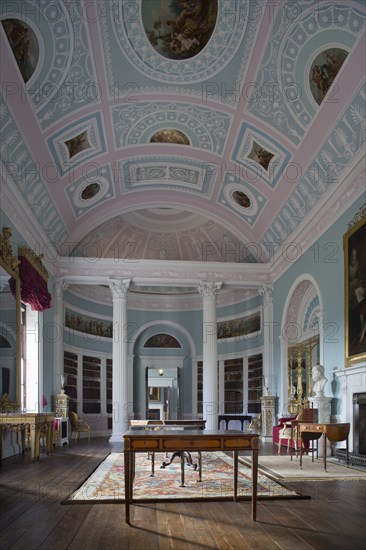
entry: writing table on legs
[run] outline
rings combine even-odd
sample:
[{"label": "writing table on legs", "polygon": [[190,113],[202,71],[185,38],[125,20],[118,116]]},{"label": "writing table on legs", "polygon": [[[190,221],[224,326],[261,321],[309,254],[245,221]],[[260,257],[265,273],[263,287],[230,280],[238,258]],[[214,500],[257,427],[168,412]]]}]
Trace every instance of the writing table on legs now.
[{"label": "writing table on legs", "polygon": [[[324,436],[324,450],[323,454],[324,468],[326,471],[326,453],[327,455],[326,445],[327,439],[332,443],[343,441],[346,441],[346,461],[348,466],[349,462],[348,451],[348,439],[350,428],[350,423],[306,423],[300,422],[298,425],[300,440],[302,440],[306,434],[316,434]],[[303,446],[301,443],[300,448],[300,469],[302,466],[302,454]]]},{"label": "writing table on legs", "polygon": [[[258,463],[259,435],[255,433],[247,433],[236,430],[224,431],[219,430],[215,431],[192,430],[186,431],[163,430],[159,431],[138,431],[130,430],[124,434],[125,491],[125,506],[126,522],[130,525],[130,505],[133,501],[133,486],[135,467],[135,452],[170,452],[181,451],[196,452],[207,451],[213,452],[220,451],[233,451],[234,456],[233,479],[233,499],[237,501],[238,465],[238,451],[250,450],[252,455],[252,520],[256,521],[257,491]],[[181,465],[184,469],[184,459]]]}]

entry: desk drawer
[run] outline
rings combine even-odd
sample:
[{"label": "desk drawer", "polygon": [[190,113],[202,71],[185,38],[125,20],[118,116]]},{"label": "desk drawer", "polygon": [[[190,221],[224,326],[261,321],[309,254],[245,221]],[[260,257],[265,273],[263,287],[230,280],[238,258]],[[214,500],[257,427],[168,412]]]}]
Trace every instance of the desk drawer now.
[{"label": "desk drawer", "polygon": [[324,428],[320,425],[301,425],[301,432],[310,432],[315,433],[317,432],[322,433],[324,432]]}]

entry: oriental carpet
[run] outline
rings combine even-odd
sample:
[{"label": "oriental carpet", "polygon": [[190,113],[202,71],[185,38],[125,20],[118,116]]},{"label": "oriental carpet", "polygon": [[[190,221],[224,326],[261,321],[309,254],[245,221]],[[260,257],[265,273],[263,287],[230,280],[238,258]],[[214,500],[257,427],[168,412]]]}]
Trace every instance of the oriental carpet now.
[{"label": "oriental carpet", "polygon": [[[151,478],[151,460],[146,453],[136,453],[136,471],[133,495],[134,500],[141,502],[171,500],[228,500],[233,498],[233,459],[224,453],[220,452],[211,453],[202,451],[202,481],[198,482],[198,471],[186,464],[185,471],[185,486],[181,488],[181,469],[179,457],[168,466],[164,468],[159,467],[166,460],[165,454],[155,453],[155,475]],[[110,453],[98,467],[78,489],[66,500],[63,504],[86,503],[117,503],[124,502],[124,461],[123,453]],[[258,499],[297,498],[309,498],[300,495],[294,491],[258,472]],[[238,487],[238,497],[243,500],[250,500],[252,495],[251,468],[239,462]],[[193,462],[197,463],[198,459],[196,454],[192,452]]]}]

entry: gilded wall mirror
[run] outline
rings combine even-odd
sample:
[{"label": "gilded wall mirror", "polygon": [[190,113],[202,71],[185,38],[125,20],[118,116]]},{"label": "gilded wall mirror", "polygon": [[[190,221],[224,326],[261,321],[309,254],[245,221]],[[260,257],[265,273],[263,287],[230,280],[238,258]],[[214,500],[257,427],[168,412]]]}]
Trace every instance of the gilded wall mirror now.
[{"label": "gilded wall mirror", "polygon": [[1,362],[0,389],[1,406],[3,412],[10,412],[16,408],[20,408],[21,404],[21,336],[20,332],[21,318],[20,280],[18,267],[19,262],[13,251],[10,239],[12,232],[10,228],[3,227],[0,237],[0,353]]}]

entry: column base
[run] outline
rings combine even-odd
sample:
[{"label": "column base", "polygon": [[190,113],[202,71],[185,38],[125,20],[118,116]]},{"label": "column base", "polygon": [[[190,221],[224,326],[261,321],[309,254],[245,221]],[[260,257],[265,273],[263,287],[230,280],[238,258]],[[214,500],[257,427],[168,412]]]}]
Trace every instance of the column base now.
[{"label": "column base", "polygon": [[123,443],[123,433],[119,434],[112,434],[109,439],[109,443]]}]

